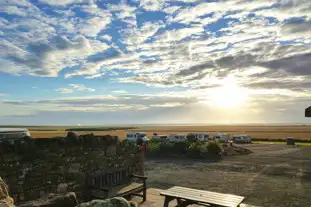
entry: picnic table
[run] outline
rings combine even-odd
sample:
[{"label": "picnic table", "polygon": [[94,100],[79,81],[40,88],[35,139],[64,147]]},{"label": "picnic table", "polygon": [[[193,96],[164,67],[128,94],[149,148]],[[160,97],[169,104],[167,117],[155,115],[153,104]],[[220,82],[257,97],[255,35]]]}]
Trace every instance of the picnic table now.
[{"label": "picnic table", "polygon": [[211,206],[232,207],[238,207],[242,202],[245,198],[241,196],[238,196],[229,194],[225,194],[213,192],[182,187],[176,186],[173,187],[161,192],[160,193],[161,196],[165,196],[164,207],[168,207],[170,202],[175,199],[177,200],[178,207],[189,206],[187,205],[198,204]]}]

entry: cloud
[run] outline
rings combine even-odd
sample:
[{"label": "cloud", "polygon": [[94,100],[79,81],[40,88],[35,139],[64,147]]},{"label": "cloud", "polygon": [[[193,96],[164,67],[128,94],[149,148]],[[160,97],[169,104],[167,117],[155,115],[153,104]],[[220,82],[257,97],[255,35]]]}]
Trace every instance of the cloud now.
[{"label": "cloud", "polygon": [[196,97],[186,97],[178,95],[170,94],[161,94],[157,95],[147,94],[140,95],[132,94],[119,94],[116,96],[109,95],[103,96],[95,96],[73,97],[53,99],[29,100],[25,100],[21,101],[17,100],[10,100],[0,101],[0,105],[6,108],[10,111],[17,106],[24,112],[29,112],[26,114],[34,114],[42,112],[61,112],[76,111],[99,112],[126,111],[133,111],[150,110],[156,108],[171,108],[184,106],[197,103]]},{"label": "cloud", "polygon": [[73,89],[65,88],[60,88],[55,90],[60,93],[66,93],[64,94],[68,93],[72,93],[73,91]]},{"label": "cloud", "polygon": [[93,92],[96,90],[94,89],[86,87],[84,84],[69,84],[73,89],[77,91],[82,91]]},{"label": "cloud", "polygon": [[60,0],[62,1],[58,0],[39,0],[40,2],[54,6],[65,6],[69,4],[79,3],[86,2],[86,0]]},{"label": "cloud", "polygon": [[55,90],[61,93],[73,93],[74,91],[78,91],[93,92],[96,90],[92,88],[90,88],[88,87],[83,84],[69,84],[70,88],[60,88]]},{"label": "cloud", "polygon": [[127,91],[123,90],[114,90],[112,91],[111,92],[111,93],[120,94],[129,93]]},{"label": "cloud", "polygon": [[162,0],[141,0],[139,6],[148,11],[157,11],[162,9],[164,5],[164,1]]}]

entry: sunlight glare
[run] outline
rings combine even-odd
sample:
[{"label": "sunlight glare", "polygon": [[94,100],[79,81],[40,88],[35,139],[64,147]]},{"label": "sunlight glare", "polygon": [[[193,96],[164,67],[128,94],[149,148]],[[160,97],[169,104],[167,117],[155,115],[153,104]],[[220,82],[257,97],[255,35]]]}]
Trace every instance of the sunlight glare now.
[{"label": "sunlight glare", "polygon": [[238,85],[235,79],[231,78],[227,78],[223,80],[222,86],[214,89],[211,95],[211,100],[217,107],[222,108],[238,108],[242,107],[246,105],[248,100],[248,94],[246,89]]}]

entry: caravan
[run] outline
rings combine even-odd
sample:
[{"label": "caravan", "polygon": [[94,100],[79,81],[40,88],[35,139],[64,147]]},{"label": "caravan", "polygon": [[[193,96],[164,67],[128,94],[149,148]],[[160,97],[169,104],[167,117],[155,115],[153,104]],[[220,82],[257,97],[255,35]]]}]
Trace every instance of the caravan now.
[{"label": "caravan", "polygon": [[0,142],[5,140],[11,142],[9,143],[13,144],[15,139],[16,140],[22,139],[26,137],[31,137],[31,135],[28,129],[24,128],[0,128]]},{"label": "caravan", "polygon": [[188,137],[193,136],[197,141],[204,142],[209,142],[207,141],[211,140],[213,139],[209,137],[209,133],[190,133],[186,136]]},{"label": "caravan", "polygon": [[146,142],[150,141],[149,140],[147,137],[147,133],[143,132],[128,132],[126,135],[126,139],[128,139],[130,141],[134,141],[136,142],[138,138],[144,139],[142,140]]},{"label": "caravan", "polygon": [[159,135],[156,133],[154,133],[152,137],[152,140],[156,140],[163,141],[168,140],[168,136],[166,135]]},{"label": "caravan", "polygon": [[226,133],[219,133],[221,134],[216,134],[215,139],[215,141],[219,142],[223,142],[227,143],[230,139],[230,135]]},{"label": "caravan", "polygon": [[239,135],[234,135],[232,139],[233,142],[236,143],[251,143],[251,137],[246,134],[243,134]]},{"label": "caravan", "polygon": [[169,140],[172,141],[178,142],[181,141],[186,141],[187,139],[186,135],[182,134],[170,134],[168,137]]}]

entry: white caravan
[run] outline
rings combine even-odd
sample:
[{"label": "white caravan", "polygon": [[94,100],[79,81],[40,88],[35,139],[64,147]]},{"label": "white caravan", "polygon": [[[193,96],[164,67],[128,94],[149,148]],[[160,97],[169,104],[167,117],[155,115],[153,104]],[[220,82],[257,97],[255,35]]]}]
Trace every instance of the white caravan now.
[{"label": "white caravan", "polygon": [[149,139],[147,137],[147,133],[143,132],[128,132],[126,135],[126,139],[131,140],[129,141],[134,141],[136,142],[138,138],[142,138],[144,142],[145,141],[149,141]]},{"label": "white caravan", "polygon": [[159,135],[156,133],[154,133],[152,137],[152,140],[168,140],[168,136],[166,135]]},{"label": "white caravan", "polygon": [[192,135],[195,136],[196,139],[201,142],[208,142],[208,141],[213,139],[209,137],[209,133],[191,133],[186,136]]},{"label": "white caravan", "polygon": [[176,142],[181,141],[186,141],[187,139],[186,135],[182,134],[170,134],[168,137],[169,140],[172,141],[178,141]]},{"label": "white caravan", "polygon": [[216,134],[215,139],[217,142],[225,142],[225,143],[229,141],[230,139],[230,135],[226,133],[219,133],[221,134]]},{"label": "white caravan", "polygon": [[233,142],[236,143],[251,143],[251,137],[246,134],[243,134],[239,135],[234,135],[232,139]]},{"label": "white caravan", "polygon": [[27,137],[31,137],[31,135],[28,129],[24,128],[0,128],[0,142],[6,140],[7,140],[12,144],[14,144],[14,140],[22,139],[23,138],[29,136]]}]

